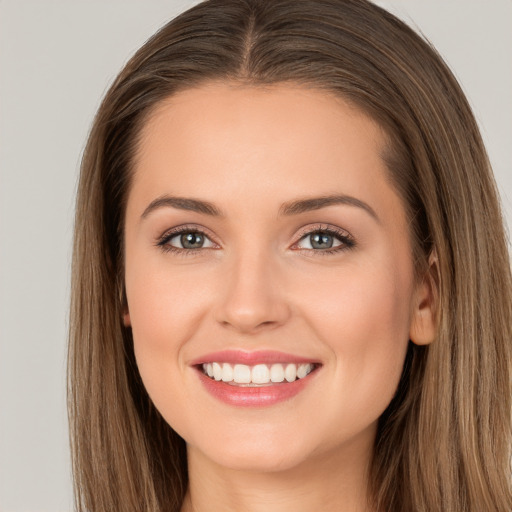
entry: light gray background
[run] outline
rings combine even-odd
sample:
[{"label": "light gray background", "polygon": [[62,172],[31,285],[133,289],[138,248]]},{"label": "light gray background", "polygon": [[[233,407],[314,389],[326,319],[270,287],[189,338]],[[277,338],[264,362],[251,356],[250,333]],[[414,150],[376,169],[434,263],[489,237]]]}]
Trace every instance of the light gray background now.
[{"label": "light gray background", "polygon": [[[195,1],[191,0],[0,0],[0,512],[62,512],[72,510],[71,486],[65,404],[65,364],[70,255],[74,194],[81,151],[94,113],[107,87],[130,55],[162,24]],[[479,121],[491,158],[504,203],[508,224],[512,226],[512,29],[512,0],[379,0],[379,4],[391,10],[428,36],[455,72],[468,96]]]}]

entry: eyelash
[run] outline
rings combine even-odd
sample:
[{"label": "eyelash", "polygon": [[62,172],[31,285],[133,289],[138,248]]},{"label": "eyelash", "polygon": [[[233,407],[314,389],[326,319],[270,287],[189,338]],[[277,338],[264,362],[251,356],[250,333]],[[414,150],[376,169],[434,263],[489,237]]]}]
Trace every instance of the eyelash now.
[{"label": "eyelash", "polygon": [[[331,226],[322,226],[320,225],[313,228],[306,229],[300,233],[298,241],[294,243],[294,246],[308,236],[319,233],[330,235],[338,239],[342,243],[332,248],[318,250],[306,248],[294,249],[301,252],[305,251],[309,253],[313,252],[320,255],[329,255],[352,249],[356,246],[355,239],[347,232]],[[156,246],[166,253],[173,253],[182,256],[194,256],[210,248],[185,249],[172,246],[168,242],[173,238],[182,234],[199,234],[211,240],[211,237],[204,231],[194,226],[182,226],[166,232],[157,239]]]},{"label": "eyelash", "polygon": [[172,246],[168,242],[175,237],[182,234],[199,234],[209,239],[212,239],[206,232],[194,226],[189,226],[185,225],[178,228],[175,228],[166,232],[160,237],[158,239],[156,244],[160,249],[166,253],[173,253],[182,256],[194,256],[208,248],[188,249],[184,249]]},{"label": "eyelash", "polygon": [[295,245],[308,236],[319,233],[326,234],[338,239],[341,243],[340,245],[327,249],[321,249],[317,250],[300,248],[295,250],[301,251],[305,251],[309,253],[313,252],[316,255],[330,255],[353,249],[356,245],[354,238],[346,231],[334,227],[332,226],[320,225],[313,228],[307,228],[299,234],[299,240],[293,244]]}]

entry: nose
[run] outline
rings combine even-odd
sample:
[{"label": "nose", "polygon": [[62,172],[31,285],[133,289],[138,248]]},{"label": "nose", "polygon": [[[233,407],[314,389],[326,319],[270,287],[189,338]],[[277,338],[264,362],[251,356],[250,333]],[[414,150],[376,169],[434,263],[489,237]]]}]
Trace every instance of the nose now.
[{"label": "nose", "polygon": [[283,273],[278,263],[261,251],[255,252],[248,251],[243,255],[238,256],[235,261],[231,261],[222,283],[222,291],[217,302],[216,319],[224,326],[235,330],[240,333],[249,334],[277,327],[285,323],[290,316],[290,308],[283,287]]}]

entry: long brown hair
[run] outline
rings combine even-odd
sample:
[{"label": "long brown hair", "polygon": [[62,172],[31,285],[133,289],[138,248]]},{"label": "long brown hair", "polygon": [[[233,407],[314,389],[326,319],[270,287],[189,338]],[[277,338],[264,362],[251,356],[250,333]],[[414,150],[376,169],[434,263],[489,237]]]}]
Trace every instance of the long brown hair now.
[{"label": "long brown hair", "polygon": [[438,333],[435,342],[424,348],[410,344],[399,389],[380,420],[370,476],[372,507],[385,512],[437,511],[458,512],[504,511],[512,509],[511,474],[511,411],[512,309],[510,264],[495,183],[475,120],[459,85],[435,50],[401,21],[366,0],[210,0],[193,7],[162,28],[129,61],[107,93],[96,116],[83,157],[76,210],[68,371],[70,424],[77,510],[94,512],[179,511],[187,486],[185,442],[167,425],[149,399],[137,371],[130,329],[123,327],[123,234],[124,212],[140,130],[153,108],[163,99],[181,90],[213,80],[232,81],[256,86],[286,82],[333,92],[359,107],[381,125],[389,137],[389,148],[384,156],[391,179],[403,199],[410,221],[416,267],[421,273],[435,257]]}]

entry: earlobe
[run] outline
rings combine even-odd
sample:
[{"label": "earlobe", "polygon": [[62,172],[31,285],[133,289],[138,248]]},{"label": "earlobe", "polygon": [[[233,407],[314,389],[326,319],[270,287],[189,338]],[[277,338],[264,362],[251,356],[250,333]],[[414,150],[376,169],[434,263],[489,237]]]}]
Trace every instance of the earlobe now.
[{"label": "earlobe", "polygon": [[129,310],[127,302],[125,287],[124,283],[120,279],[118,283],[119,302],[121,305],[122,311],[123,325],[126,327],[131,327],[131,322]]},{"label": "earlobe", "polygon": [[129,312],[127,307],[125,307],[123,313],[123,323],[125,327],[131,327],[131,321]]},{"label": "earlobe", "polygon": [[434,249],[429,258],[429,267],[422,280],[417,287],[413,307],[409,337],[411,341],[417,345],[428,345],[434,341],[437,333],[437,309],[438,285],[439,281],[438,276],[438,264],[437,255]]}]

